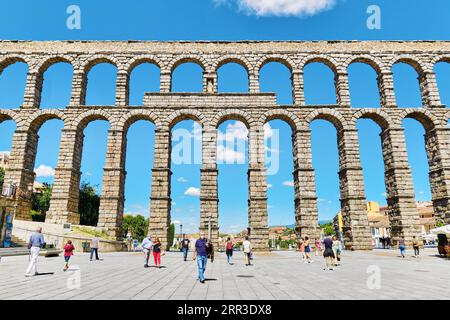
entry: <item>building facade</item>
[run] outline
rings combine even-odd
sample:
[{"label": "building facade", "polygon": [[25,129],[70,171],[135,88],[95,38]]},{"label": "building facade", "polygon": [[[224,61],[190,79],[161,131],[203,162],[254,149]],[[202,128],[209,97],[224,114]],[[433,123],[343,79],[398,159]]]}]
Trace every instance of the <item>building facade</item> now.
[{"label": "building facade", "polygon": [[[79,223],[78,202],[84,128],[93,120],[102,119],[110,123],[98,225],[119,239],[124,207],[126,136],[128,128],[137,120],[148,120],[156,125],[149,233],[167,243],[169,231],[171,206],[170,167],[171,129],[180,120],[190,119],[197,121],[202,127],[203,144],[200,204],[200,230],[207,232],[210,218],[213,243],[218,240],[218,170],[216,158],[217,128],[224,121],[232,119],[242,121],[249,129],[248,202],[248,224],[255,249],[266,250],[268,244],[267,190],[263,125],[268,121],[280,118],[291,126],[294,164],[295,215],[297,235],[313,237],[320,235],[314,169],[312,165],[310,123],[317,118],[332,122],[337,131],[341,209],[343,221],[343,235],[347,248],[356,250],[372,248],[357,134],[356,120],[369,117],[380,126],[382,143],[389,218],[393,243],[403,236],[408,243],[419,232],[419,213],[416,205],[411,173],[408,163],[402,122],[403,118],[414,118],[421,122],[426,132],[425,140],[430,168],[430,182],[435,216],[448,223],[450,219],[450,163],[448,121],[450,113],[441,103],[433,67],[439,61],[450,61],[450,42],[363,42],[341,41],[297,42],[122,42],[60,41],[52,42],[0,41],[0,72],[11,64],[19,61],[28,64],[28,73],[24,102],[20,109],[0,109],[0,122],[13,119],[17,124],[5,181],[13,181],[22,190],[29,190],[35,180],[33,171],[38,139],[37,133],[42,124],[49,119],[61,119],[64,124],[50,207],[46,220],[52,223]],[[40,109],[43,73],[56,62],[69,62],[74,69],[70,104],[59,109]],[[367,63],[377,72],[381,108],[351,108],[347,67],[354,62]],[[335,73],[336,105],[305,105],[303,73],[304,67],[313,62],[323,62]],[[117,66],[116,99],[114,106],[86,106],[87,75],[94,65],[105,62]],[[392,66],[398,62],[408,63],[417,71],[423,102],[422,108],[398,108],[393,87]],[[259,71],[267,62],[282,62],[291,72],[293,105],[277,105],[275,94],[260,92]],[[145,93],[143,106],[135,109],[129,105],[130,73],[138,64],[151,62],[160,68],[160,93]],[[228,62],[238,63],[248,71],[249,93],[237,94],[218,94],[217,69]],[[175,68],[184,62],[195,62],[203,68],[203,93],[171,93],[172,75]],[[16,218],[29,219],[29,207],[20,205]]]}]

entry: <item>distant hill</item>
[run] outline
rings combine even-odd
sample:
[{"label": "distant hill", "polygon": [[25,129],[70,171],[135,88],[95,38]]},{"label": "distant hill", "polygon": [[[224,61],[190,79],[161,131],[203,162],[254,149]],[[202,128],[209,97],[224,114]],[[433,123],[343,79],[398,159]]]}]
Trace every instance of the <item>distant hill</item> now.
[{"label": "distant hill", "polygon": [[[295,224],[291,224],[289,225],[277,225],[269,226],[269,228],[278,227],[284,227],[291,228],[295,228]],[[330,223],[333,221],[330,219],[327,220],[319,220],[319,225]]]}]

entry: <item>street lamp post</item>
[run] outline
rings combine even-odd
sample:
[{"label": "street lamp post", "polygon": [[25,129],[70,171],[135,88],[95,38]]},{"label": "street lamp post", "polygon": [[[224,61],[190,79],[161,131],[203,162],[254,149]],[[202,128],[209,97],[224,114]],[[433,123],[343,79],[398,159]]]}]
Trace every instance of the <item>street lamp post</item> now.
[{"label": "street lamp post", "polygon": [[184,225],[180,224],[180,236],[182,239],[183,240],[184,236],[183,238],[183,233],[182,230],[183,226]]}]

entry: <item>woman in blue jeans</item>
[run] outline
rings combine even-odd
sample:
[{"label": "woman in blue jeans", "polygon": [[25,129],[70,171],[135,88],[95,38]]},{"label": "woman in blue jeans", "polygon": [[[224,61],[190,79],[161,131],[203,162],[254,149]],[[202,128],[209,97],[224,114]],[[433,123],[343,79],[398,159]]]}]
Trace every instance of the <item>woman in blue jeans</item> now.
[{"label": "woman in blue jeans", "polygon": [[404,238],[401,238],[399,241],[399,247],[402,258],[405,258],[405,243]]}]

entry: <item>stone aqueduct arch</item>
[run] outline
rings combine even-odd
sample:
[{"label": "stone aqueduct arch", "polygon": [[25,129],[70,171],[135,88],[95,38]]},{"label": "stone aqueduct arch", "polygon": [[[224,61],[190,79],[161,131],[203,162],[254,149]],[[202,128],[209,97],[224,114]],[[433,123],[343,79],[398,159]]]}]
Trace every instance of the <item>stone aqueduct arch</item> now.
[{"label": "stone aqueduct arch", "polygon": [[[45,42],[0,41],[0,74],[7,66],[18,61],[28,64],[28,73],[23,106],[19,109],[9,110],[0,109],[0,122],[11,119],[16,122],[9,168],[4,180],[15,182],[24,190],[34,182],[33,170],[40,126],[48,119],[62,119],[64,125],[50,209],[47,215],[47,222],[62,223],[79,223],[78,199],[83,130],[90,121],[104,118],[110,125],[99,220],[98,225],[119,239],[124,207],[126,136],[128,128],[134,121],[144,119],[155,123],[155,157],[153,170],[149,233],[167,243],[170,220],[170,162],[171,126],[184,119],[194,119],[202,125],[203,134],[200,207],[200,230],[206,230],[211,215],[213,241],[218,242],[218,172],[216,162],[216,129],[221,122],[228,119],[242,120],[249,128],[248,212],[252,239],[256,249],[264,250],[268,247],[267,202],[263,125],[269,120],[278,119],[286,121],[292,129],[296,230],[303,236],[316,237],[319,233],[314,169],[312,165],[310,123],[315,119],[326,119],[335,126],[338,134],[340,192],[346,246],[351,249],[368,249],[372,247],[367,217],[363,175],[360,163],[356,120],[369,117],[380,126],[384,160],[388,208],[394,243],[404,236],[408,243],[418,232],[419,219],[401,122],[406,117],[415,118],[423,124],[426,132],[425,139],[430,171],[430,181],[435,214],[440,219],[450,223],[450,138],[447,123],[450,113],[441,103],[433,69],[435,62],[450,61],[450,42],[444,42],[229,42],[102,42],[80,41]],[[69,62],[74,68],[70,105],[57,110],[39,109],[44,72],[55,62]],[[327,106],[305,106],[303,78],[303,68],[311,62],[324,62],[335,74],[336,104]],[[381,108],[351,108],[347,68],[353,62],[364,62],[377,72]],[[116,101],[115,106],[85,106],[87,71],[102,61],[117,66]],[[397,108],[393,85],[392,64],[405,61],[418,72],[423,105],[420,109]],[[259,92],[259,72],[264,64],[273,61],[281,62],[291,70],[293,105],[277,106],[274,94]],[[130,75],[135,66],[146,62],[155,63],[160,69],[160,93],[145,93],[143,108],[133,108],[128,105]],[[249,81],[249,92],[242,94],[217,94],[217,69],[227,62],[237,62],[247,70]],[[172,71],[182,62],[196,62],[203,67],[203,93],[171,93]],[[21,204],[16,218],[28,219],[27,204]]]}]

